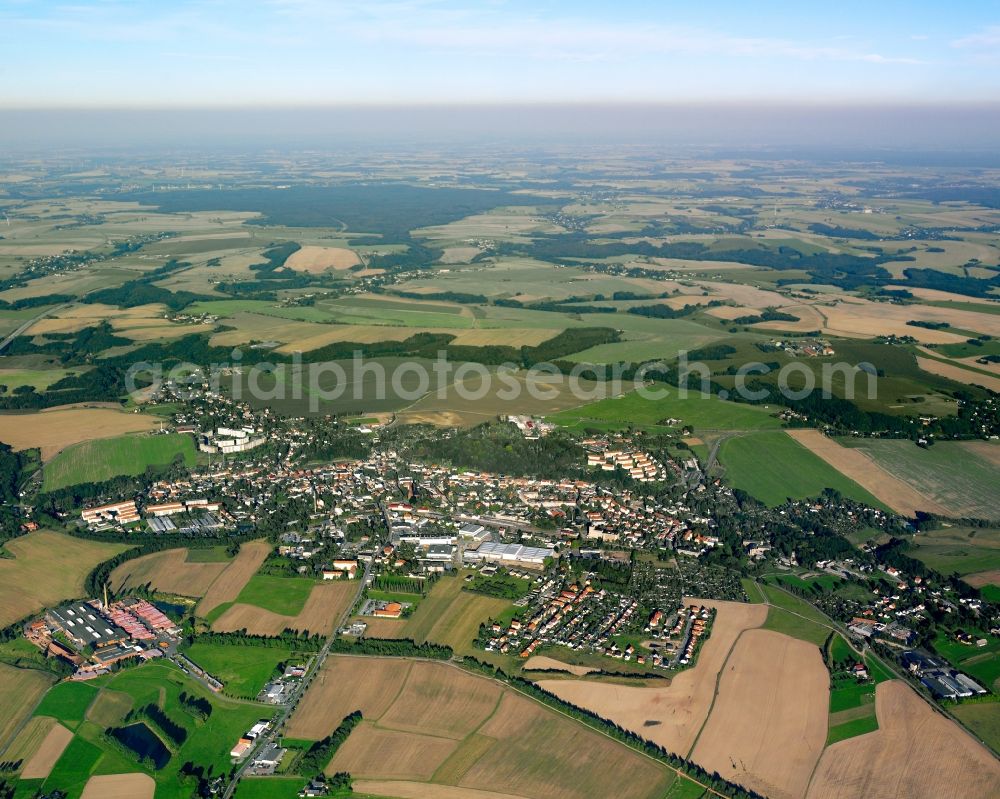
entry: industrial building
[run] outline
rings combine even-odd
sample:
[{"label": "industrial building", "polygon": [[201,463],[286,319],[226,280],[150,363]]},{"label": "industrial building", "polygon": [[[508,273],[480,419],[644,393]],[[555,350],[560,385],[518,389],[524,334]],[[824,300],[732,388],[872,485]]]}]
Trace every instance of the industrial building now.
[{"label": "industrial building", "polygon": [[515,543],[507,544],[486,541],[474,550],[466,550],[464,554],[464,560],[471,563],[484,562],[508,563],[513,562],[536,565],[542,565],[546,558],[553,556],[552,550],[546,548],[527,546]]}]

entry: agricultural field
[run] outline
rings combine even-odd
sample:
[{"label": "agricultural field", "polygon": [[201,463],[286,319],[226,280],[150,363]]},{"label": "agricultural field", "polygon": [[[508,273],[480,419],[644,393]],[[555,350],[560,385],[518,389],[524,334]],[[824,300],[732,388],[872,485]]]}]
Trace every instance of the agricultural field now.
[{"label": "agricultural field", "polygon": [[43,461],[51,460],[55,455],[67,447],[81,442],[114,437],[129,433],[151,430],[157,426],[157,420],[142,414],[126,413],[116,409],[97,407],[76,407],[62,409],[56,408],[30,413],[0,413],[0,440],[17,450],[40,448]]},{"label": "agricultural field", "polygon": [[814,644],[817,648],[822,646],[831,632],[830,623],[823,614],[806,601],[776,587],[764,584],[757,584],[756,590],[760,592],[768,606],[767,620],[762,626],[766,629],[782,633],[790,637],[799,639]]},{"label": "agricultural field", "polygon": [[766,621],[767,609],[761,605],[696,599],[690,600],[715,607],[717,612],[710,636],[703,646],[693,667],[674,675],[666,686],[660,680],[649,686],[637,686],[569,679],[535,679],[539,685],[564,700],[592,711],[672,751],[686,756],[692,748],[712,708],[718,679],[736,643],[745,631],[758,627]]},{"label": "agricultural field", "polygon": [[84,579],[93,567],[127,548],[127,544],[105,543],[81,539],[50,531],[40,530],[3,543],[3,547],[12,557],[0,559],[0,625],[6,626],[44,608],[54,606],[65,600],[82,596]]},{"label": "agricultural field", "polygon": [[[631,427],[673,427],[688,426],[697,431],[735,431],[768,429],[780,427],[781,421],[775,416],[775,410],[762,406],[738,404],[692,392],[685,398],[680,397],[676,388],[669,386],[655,386],[653,390],[664,390],[669,394],[662,399],[648,400],[635,391],[617,398],[603,400],[549,416],[548,420],[572,428],[583,429],[589,427],[620,429]],[[668,424],[672,418],[681,421]]]},{"label": "agricultural field", "polygon": [[[66,683],[52,689],[35,712],[36,716],[52,717],[72,731],[73,737],[45,779],[37,786],[49,790],[61,787],[73,799],[82,796],[151,796],[154,782],[157,797],[188,797],[193,786],[179,775],[180,766],[189,759],[219,772],[230,768],[229,752],[235,740],[257,720],[268,713],[268,709],[259,705],[238,703],[210,692],[169,662],[151,661],[143,665],[100,677],[88,683]],[[184,729],[183,743],[172,740],[164,744],[166,763],[157,770],[127,755],[124,748],[108,742],[104,735],[105,724],[120,725],[128,707],[115,700],[109,707],[119,707],[119,714],[102,713],[102,724],[92,720],[86,708],[99,702],[105,690],[129,696],[133,707],[140,708],[151,703],[158,706],[172,721]],[[186,710],[179,697],[182,692],[208,701],[213,709],[208,721],[197,720]]]},{"label": "agricultural field", "polygon": [[[184,654],[208,673],[223,683],[225,695],[249,698],[255,698],[270,678],[279,664],[296,659],[292,651],[275,647],[231,646],[196,642],[184,649]],[[298,662],[305,662],[307,656],[300,656]]]},{"label": "agricultural field", "polygon": [[2,753],[20,731],[20,727],[32,714],[35,706],[52,684],[52,678],[47,673],[32,669],[19,669],[0,662],[0,720],[0,753]]},{"label": "agricultural field", "polygon": [[992,500],[996,484],[1000,477],[998,462],[999,444],[992,442],[962,442],[942,441],[925,450],[908,441],[881,439],[844,439],[842,443],[859,449],[884,470],[928,498],[948,516],[1000,519],[1000,510]]},{"label": "agricultural field", "polygon": [[718,685],[718,693],[707,721],[693,749],[692,758],[707,769],[776,799],[794,799],[803,795],[826,743],[829,694],[829,676],[818,650],[806,643],[767,629],[747,630],[739,639],[732,651]]},{"label": "agricultural field", "polygon": [[991,584],[1000,586],[1000,531],[988,528],[970,528],[951,525],[921,533],[912,540],[914,545],[909,552],[911,556],[919,559],[929,567],[945,575],[958,574],[971,584],[980,587]]},{"label": "agricultural field", "polygon": [[935,711],[905,683],[897,680],[886,680],[876,687],[877,731],[832,744],[824,751],[806,793],[807,799],[866,799],[873,796],[902,796],[932,799],[942,796],[993,797],[1000,778],[1000,765],[992,755],[956,724]]},{"label": "agricultural field", "polygon": [[[387,659],[331,657],[289,724],[289,735],[312,738],[336,726],[343,715],[360,708],[365,719],[333,758],[326,771],[348,770],[360,779],[355,790],[379,793],[390,779],[394,787],[386,793],[395,796],[477,796],[477,791],[493,791],[501,785],[503,793],[531,799],[587,799],[612,795],[626,797],[661,797],[673,780],[673,772],[586,727],[489,680],[441,663],[398,661],[386,666]],[[344,696],[338,685],[356,685],[354,697]],[[319,725],[315,705],[325,706],[323,723]],[[326,671],[332,671],[331,679],[323,680]]]},{"label": "agricultural field", "polygon": [[204,617],[223,604],[234,602],[248,581],[258,570],[271,551],[271,547],[266,541],[254,541],[242,544],[238,554],[209,586],[196,609],[198,615]]},{"label": "agricultural field", "polygon": [[[891,473],[862,449],[857,447],[847,447],[813,429],[788,430],[788,435],[839,472],[869,492],[890,508],[901,514],[912,517],[920,510],[947,515],[947,510],[915,487]],[[894,442],[908,445],[914,447],[910,442]]]},{"label": "agricultural field", "polygon": [[[232,603],[225,603],[216,607],[210,618],[213,630],[224,632],[246,629],[251,634],[272,636],[280,634],[287,629],[323,635],[329,634],[356,597],[358,590],[357,582],[348,580],[319,583],[308,581],[309,593],[297,612],[285,614],[263,607],[259,604],[249,604],[242,599],[242,594]],[[279,593],[264,597],[260,596],[255,589],[252,593],[258,603],[266,603],[290,609],[296,596],[283,596]],[[293,578],[276,578],[288,581]]]},{"label": "agricultural field", "polygon": [[149,466],[167,466],[179,457],[188,468],[194,465],[196,457],[194,441],[191,435],[173,433],[164,435],[142,436],[123,436],[79,443],[65,449],[44,466],[43,490],[49,491],[86,482],[101,482],[117,476],[142,474]]},{"label": "agricultural field", "polygon": [[856,483],[841,474],[798,442],[784,431],[754,433],[725,439],[719,449],[719,461],[725,470],[724,475],[728,483],[747,492],[770,506],[782,504],[789,498],[796,499],[819,496],[826,488],[834,489],[843,495],[872,506],[882,507],[882,503]]},{"label": "agricultural field", "polygon": [[197,554],[203,550],[179,548],[158,552],[127,561],[114,569],[110,577],[111,586],[117,593],[132,587],[149,585],[152,590],[167,594],[195,598],[202,598],[215,580],[226,570],[229,560],[206,562],[198,560]]}]

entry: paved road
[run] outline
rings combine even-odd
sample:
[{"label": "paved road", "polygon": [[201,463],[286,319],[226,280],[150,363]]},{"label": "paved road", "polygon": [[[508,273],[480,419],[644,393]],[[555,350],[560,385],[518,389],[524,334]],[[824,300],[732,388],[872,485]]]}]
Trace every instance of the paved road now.
[{"label": "paved road", "polygon": [[[223,799],[231,799],[242,776],[252,764],[256,754],[269,744],[281,737],[281,731],[321,668],[329,654],[331,646],[338,636],[340,628],[344,626],[369,579],[374,558],[367,563],[363,576],[358,581],[358,588],[351,603],[337,620],[332,632],[309,666],[297,689],[292,695],[291,699],[283,706],[279,715],[272,723],[268,732],[258,737],[253,747],[247,754],[237,768],[233,778],[223,794]],[[385,518],[386,512],[380,501],[380,507]]]},{"label": "paved road", "polygon": [[6,337],[0,343],[0,353],[16,338],[26,332],[29,328],[42,319],[51,314],[68,307],[71,303],[66,303],[46,310],[25,322]]}]

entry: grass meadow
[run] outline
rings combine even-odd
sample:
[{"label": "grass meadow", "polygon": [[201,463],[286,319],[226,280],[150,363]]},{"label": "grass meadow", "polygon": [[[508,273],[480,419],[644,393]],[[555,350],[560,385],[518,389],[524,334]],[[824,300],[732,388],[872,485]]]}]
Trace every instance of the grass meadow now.
[{"label": "grass meadow", "polygon": [[187,467],[193,466],[196,459],[194,440],[189,434],[167,434],[151,436],[127,436],[83,442],[66,448],[44,467],[43,490],[48,491],[88,482],[100,482],[117,476],[142,474],[148,466],[166,466],[180,455]]}]

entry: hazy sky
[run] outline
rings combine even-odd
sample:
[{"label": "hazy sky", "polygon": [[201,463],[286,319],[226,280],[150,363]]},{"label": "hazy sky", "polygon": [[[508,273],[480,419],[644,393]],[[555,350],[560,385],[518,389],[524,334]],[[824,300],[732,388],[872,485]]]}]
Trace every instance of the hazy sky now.
[{"label": "hazy sky", "polygon": [[0,0],[0,109],[51,107],[125,107],[504,102],[708,102],[762,100],[820,103],[1000,102],[1000,2],[985,0],[949,2],[766,2],[591,1],[453,0],[201,0],[34,2],[30,0]]}]

